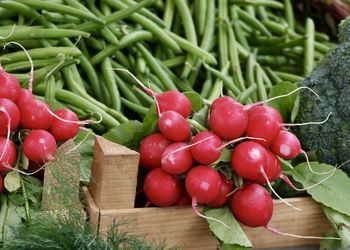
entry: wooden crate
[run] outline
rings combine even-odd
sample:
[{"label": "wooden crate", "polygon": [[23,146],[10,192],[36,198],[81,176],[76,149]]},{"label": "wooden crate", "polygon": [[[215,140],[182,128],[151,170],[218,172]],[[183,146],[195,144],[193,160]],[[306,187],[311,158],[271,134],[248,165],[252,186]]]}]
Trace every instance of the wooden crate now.
[{"label": "wooden crate", "polygon": [[[145,208],[133,208],[134,204],[139,157],[138,153],[123,146],[112,143],[102,138],[96,138],[92,172],[91,186],[82,188],[86,198],[89,217],[98,232],[105,233],[114,221],[127,221],[127,231],[133,234],[141,236],[151,240],[158,240],[166,239],[168,246],[178,245],[190,250],[213,250],[217,249],[217,242],[212,236],[206,221],[195,215],[189,207]],[[304,210],[300,211],[293,210],[277,199],[274,203],[274,213],[270,225],[279,229],[280,231],[302,235],[320,236],[321,232],[334,232],[318,204],[309,198],[290,198],[289,202]],[[267,231],[263,228],[252,228],[242,227],[252,242],[255,249],[270,249],[276,247],[303,246],[317,245],[319,240],[301,239],[276,235]]]}]

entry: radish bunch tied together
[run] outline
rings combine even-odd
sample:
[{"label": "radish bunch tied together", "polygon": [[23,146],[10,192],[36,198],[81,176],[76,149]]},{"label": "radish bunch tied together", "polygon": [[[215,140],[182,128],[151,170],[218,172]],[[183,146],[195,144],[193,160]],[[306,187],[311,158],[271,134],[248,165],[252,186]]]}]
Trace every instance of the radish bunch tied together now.
[{"label": "radish bunch tied together", "polygon": [[[214,100],[210,106],[207,120],[209,127],[207,131],[193,132],[188,121],[190,114],[188,106],[190,102],[186,101],[186,96],[179,92],[172,91],[171,98],[167,98],[170,94],[166,92],[155,97],[158,114],[158,132],[149,135],[142,140],[139,147],[140,159],[140,166],[147,170],[144,182],[143,190],[149,204],[157,206],[192,205],[194,212],[203,217],[196,208],[198,203],[210,207],[216,208],[228,205],[236,219],[245,225],[252,227],[265,227],[271,231],[268,224],[273,212],[273,204],[271,195],[263,185],[267,184],[272,188],[270,183],[280,178],[293,188],[298,190],[282,172],[281,163],[279,157],[290,160],[303,153],[300,142],[294,134],[287,130],[279,111],[262,103],[251,104],[245,106],[228,96],[223,96]],[[229,172],[222,170],[217,163],[225,148],[230,150]],[[234,186],[234,177],[243,179],[242,185]],[[173,96],[178,96],[180,102]]]}]

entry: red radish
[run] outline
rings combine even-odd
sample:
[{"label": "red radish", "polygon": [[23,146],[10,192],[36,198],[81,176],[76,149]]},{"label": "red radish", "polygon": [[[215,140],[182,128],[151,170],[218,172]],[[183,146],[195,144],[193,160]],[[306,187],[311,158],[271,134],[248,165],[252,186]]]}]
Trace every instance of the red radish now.
[{"label": "red radish", "polygon": [[266,147],[268,147],[279,134],[280,130],[280,125],[273,115],[267,113],[261,112],[263,113],[248,113],[248,122],[247,126],[246,133],[247,136],[260,138],[265,140],[257,140],[255,141]]},{"label": "red radish", "polygon": [[202,164],[210,164],[216,161],[220,156],[222,151],[220,147],[222,146],[222,142],[220,138],[214,133],[209,131],[203,131],[201,132],[200,132],[192,138],[190,150],[194,159],[198,162]]},{"label": "red radish", "polygon": [[54,157],[55,152],[57,147],[55,139],[50,133],[44,130],[33,130],[28,134],[23,143],[23,149],[24,153],[29,160],[39,163],[46,162],[52,160]]},{"label": "red radish", "polygon": [[233,100],[233,99],[229,100],[225,97],[225,101],[217,101],[216,105],[210,109],[209,125],[213,132],[221,138],[225,140],[232,140],[237,138],[241,136],[245,131],[247,126],[248,120],[248,116],[246,112],[243,108],[243,105]]},{"label": "red radish", "polygon": [[186,173],[193,165],[194,161],[189,148],[187,144],[182,142],[177,142],[171,144],[166,148],[162,154],[162,158],[161,162],[162,168],[166,173],[171,174],[177,175]]},{"label": "red radish", "polygon": [[185,183],[186,189],[188,193],[192,199],[192,203],[195,207],[197,203],[206,204],[213,201],[217,198],[220,193],[221,187],[221,178],[218,172],[214,168],[207,166],[201,165],[192,168],[187,174],[185,178]]},{"label": "red radish", "polygon": [[241,189],[237,191],[232,195],[231,204],[231,210],[236,219],[246,226],[253,227],[267,226],[272,216],[273,210],[273,203],[272,198],[265,188],[258,184],[252,183],[248,183]]},{"label": "red radish", "polygon": [[223,104],[221,103],[231,102],[235,100],[232,97],[228,96],[223,96],[218,98],[217,98],[213,101],[211,105],[211,109],[213,109],[217,106]]},{"label": "red radish", "polygon": [[0,98],[5,98],[15,102],[17,101],[19,97],[19,93],[21,88],[19,83],[18,81],[13,75],[6,72],[0,67]]},{"label": "red radish", "polygon": [[189,124],[187,122],[185,118],[175,111],[169,110],[159,114],[158,126],[162,134],[168,139],[177,142],[183,142],[189,139],[191,135],[191,128]]},{"label": "red radish", "polygon": [[264,105],[260,105],[262,106],[254,106],[248,110],[248,116],[251,116],[257,114],[265,113],[273,116],[276,121],[280,124],[283,124],[283,119],[281,115],[278,110],[272,107]]},{"label": "red radish", "polygon": [[45,102],[35,99],[33,100],[28,100],[28,101],[24,103],[19,107],[21,115],[21,126],[26,129],[41,129],[45,130],[49,129],[50,126],[52,122],[53,118],[49,111],[49,107]]},{"label": "red radish", "polygon": [[[278,178],[283,178],[281,177],[285,175],[282,174],[282,169],[281,164],[279,160],[274,153],[269,150],[267,150],[266,153],[267,160],[265,165],[264,166],[264,170],[269,181],[272,182],[276,180]],[[262,184],[266,184],[267,182],[266,178],[262,175],[264,174],[260,174],[254,179],[249,180],[255,182]]]},{"label": "red radish", "polygon": [[164,172],[161,168],[157,168],[150,171],[146,176],[144,180],[143,189],[148,201],[157,206],[162,207],[174,205],[180,197],[182,193],[182,185],[180,181],[173,175],[168,174]]},{"label": "red radish", "polygon": [[222,179],[220,192],[218,196],[214,201],[207,203],[207,205],[213,208],[218,208],[224,206],[228,201],[230,197],[229,193],[230,194],[234,189],[234,186],[232,181],[227,179],[224,175],[221,174],[221,179]]},{"label": "red radish", "polygon": [[302,153],[301,145],[299,139],[292,133],[286,130],[281,130],[278,136],[274,141],[271,146],[272,151],[279,156],[285,159],[293,159],[297,156]]},{"label": "red radish", "polygon": [[[74,137],[75,137],[78,132],[80,127],[79,123],[79,119],[75,113],[70,110],[66,108],[63,109],[55,110],[54,114],[65,120],[59,120],[58,118],[54,117],[49,130],[52,135],[54,136],[57,141],[65,141]],[[68,121],[73,121],[71,122]]]},{"label": "red radish", "polygon": [[10,140],[5,137],[0,136],[0,172],[4,172],[8,170],[15,164],[17,158],[17,154],[15,144]]},{"label": "red radish", "polygon": [[191,205],[191,198],[186,191],[187,190],[183,190],[183,192],[181,196],[175,204],[177,206],[187,206]]},{"label": "red radish", "polygon": [[145,86],[142,82],[129,71],[125,69],[117,69],[117,70],[125,72],[129,74],[147,93],[155,98],[156,102],[159,107],[157,110],[158,114],[170,110],[175,111],[182,115],[185,119],[186,118],[191,114],[192,110],[192,105],[190,101],[187,96],[180,92],[175,90],[171,90],[158,94],[153,91],[149,88]]},{"label": "red radish", "polygon": [[4,179],[2,175],[0,175],[0,193],[2,193],[4,189]]},{"label": "red radish", "polygon": [[150,135],[146,137],[141,141],[139,149],[140,157],[140,164],[142,167],[150,170],[156,168],[161,168],[161,158],[162,154],[168,145],[170,145],[171,141],[167,139],[160,133],[156,133]]},{"label": "red radish", "polygon": [[[20,112],[15,103],[8,99],[2,98],[0,98],[0,135],[6,135],[8,132],[7,124],[10,124],[10,131],[14,131],[17,127],[19,123],[20,119]],[[10,121],[8,121],[8,117],[7,116],[2,109],[6,110],[10,118]]]},{"label": "red radish", "polygon": [[263,146],[256,142],[252,141],[246,141],[237,145],[234,149],[231,158],[231,165],[233,170],[240,176],[247,179],[253,180],[257,178],[261,173],[264,169],[267,162],[266,151],[267,151]]},{"label": "red radish", "polygon": [[18,107],[22,106],[22,104],[30,100],[34,100],[35,98],[33,94],[27,89],[21,88],[19,92],[19,97],[17,101],[16,100],[16,104]]}]

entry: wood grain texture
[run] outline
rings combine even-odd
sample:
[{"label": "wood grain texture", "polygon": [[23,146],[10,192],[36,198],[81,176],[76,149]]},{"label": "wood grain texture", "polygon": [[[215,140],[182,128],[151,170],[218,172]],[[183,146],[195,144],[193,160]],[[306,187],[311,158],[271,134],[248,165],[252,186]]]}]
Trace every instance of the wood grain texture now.
[{"label": "wood grain texture", "polygon": [[83,186],[82,187],[82,192],[83,192],[86,204],[86,208],[88,215],[88,219],[91,223],[93,226],[94,231],[97,233],[99,230],[100,215],[100,211],[96,205],[96,204],[87,187]]},{"label": "wood grain texture", "polygon": [[105,209],[115,209],[130,208],[134,207],[134,201],[136,192],[137,176],[139,160],[139,154],[135,151],[129,149],[121,145],[113,143],[101,137],[97,137],[95,143],[91,177],[89,189],[93,197],[98,208],[102,210]]}]

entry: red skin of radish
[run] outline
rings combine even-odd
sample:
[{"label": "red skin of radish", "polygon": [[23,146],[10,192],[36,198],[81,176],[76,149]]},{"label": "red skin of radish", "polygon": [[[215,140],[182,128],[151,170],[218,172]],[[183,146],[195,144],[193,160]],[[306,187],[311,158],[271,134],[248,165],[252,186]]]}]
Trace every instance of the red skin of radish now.
[{"label": "red skin of radish", "polygon": [[19,107],[24,103],[30,100],[34,100],[35,98],[33,94],[27,89],[21,88],[19,92],[19,97],[16,102],[17,107]]},{"label": "red skin of radish", "polygon": [[40,129],[45,130],[49,129],[50,126],[53,120],[53,116],[48,112],[49,107],[45,102],[35,99],[33,100],[28,100],[28,101],[24,103],[19,107],[21,115],[21,127],[27,129]]},{"label": "red skin of radish", "polygon": [[186,191],[187,190],[183,190],[183,192],[181,196],[175,204],[177,206],[190,206],[191,204],[191,198]]},{"label": "red skin of radish", "polygon": [[166,138],[172,141],[178,142],[182,142],[186,141],[190,138],[191,134],[191,128],[184,117],[175,111],[169,110],[162,113],[161,114],[158,121],[158,126],[161,132],[164,136]]},{"label": "red skin of radish", "polygon": [[[219,148],[222,146],[222,142],[220,138],[215,134],[212,132],[206,131],[202,131],[193,137],[191,143],[193,146],[190,147],[190,150],[194,159],[198,162],[202,164],[210,164],[216,161],[220,157],[222,150]],[[205,139],[209,137],[212,137],[209,139]],[[194,144],[198,142],[201,142],[197,144]]]},{"label": "red skin of radish", "polygon": [[221,184],[222,180],[218,172],[214,169],[208,166],[200,165],[199,166],[193,167],[187,174],[185,178],[185,186],[188,193],[194,203],[206,204],[213,201],[217,198],[220,193],[221,189]]},{"label": "red skin of radish", "polygon": [[271,195],[267,192],[265,188],[258,184],[254,183],[248,183],[241,189],[236,192],[232,195],[231,204],[231,210],[236,219],[246,226],[253,227],[267,226],[272,216],[273,210],[273,203]]},{"label": "red skin of radish", "polygon": [[266,147],[268,147],[277,137],[280,131],[280,126],[275,117],[271,115],[268,113],[248,113],[248,123],[246,131],[246,135],[250,137],[252,137],[261,138],[265,140],[253,140],[255,141]]},{"label": "red skin of radish", "polygon": [[157,206],[162,207],[174,205],[178,201],[181,196],[182,192],[182,185],[180,181],[173,175],[168,174],[164,172],[161,168],[157,168],[150,171],[146,176],[144,180],[143,190],[149,202]]},{"label": "red skin of radish", "polygon": [[231,165],[233,170],[240,176],[247,179],[254,180],[260,175],[265,166],[267,162],[266,150],[263,146],[256,142],[252,141],[246,141],[237,145],[234,149],[231,158]]},{"label": "red skin of radish", "polygon": [[49,161],[53,159],[57,147],[55,138],[48,131],[42,130],[32,130],[25,139],[23,143],[23,149],[24,153],[29,160],[39,163],[41,163]]},{"label": "red skin of radish", "polygon": [[[181,142],[176,142],[171,144],[166,148],[162,154],[162,158],[161,162],[162,168],[166,173],[171,174],[178,175],[186,173],[193,165],[194,164],[194,160],[192,156],[189,148],[183,148],[189,146],[185,143]],[[176,153],[171,153],[175,151],[176,149]]]},{"label": "red skin of radish", "polygon": [[[73,123],[62,121],[54,117],[50,127],[49,129],[50,133],[54,136],[57,141],[65,141],[69,139],[74,138],[79,131],[79,129],[80,125],[76,123]],[[79,119],[75,113],[68,109],[64,108],[65,109],[60,109],[55,111],[54,114],[63,119],[66,120],[72,121],[79,122]]]},{"label": "red skin of radish", "polygon": [[208,203],[207,205],[213,208],[218,208],[224,206],[228,201],[230,197],[230,196],[227,195],[229,194],[234,190],[234,186],[231,180],[227,180],[225,176],[221,175],[221,178],[222,180],[220,192],[217,198],[213,201]]},{"label": "red skin of radish", "polygon": [[218,105],[223,103],[235,101],[232,97],[228,96],[223,96],[221,97],[220,97],[214,100],[211,105],[211,109],[213,109]]},{"label": "red skin of radish", "polygon": [[[5,151],[2,159],[0,159],[0,172],[5,172],[9,170],[15,163],[17,158],[17,154],[15,144],[10,140],[9,140]],[[0,136],[0,156],[4,150],[7,138],[2,136]]]},{"label": "red skin of radish", "polygon": [[[282,169],[281,164],[279,160],[274,153],[269,150],[267,150],[266,152],[267,162],[266,160],[266,165],[264,166],[264,170],[269,181],[272,182],[281,177],[282,173]],[[250,180],[250,181],[262,184],[266,184],[267,183],[266,180],[262,174],[259,174],[254,180]]]},{"label": "red skin of radish", "polygon": [[281,130],[278,136],[271,145],[271,148],[274,153],[282,158],[287,159],[293,159],[301,153],[302,153],[301,145],[299,139],[292,133],[286,130]]},{"label": "red skin of radish", "polygon": [[218,101],[210,109],[209,125],[212,131],[219,136],[222,140],[231,140],[239,138],[245,131],[247,126],[248,121],[248,117],[247,112],[243,109],[243,105],[237,102],[232,99],[227,99],[222,101]]},{"label": "red skin of radish", "polygon": [[156,168],[161,168],[161,158],[162,154],[168,145],[170,145],[171,141],[167,139],[160,133],[156,133],[150,135],[146,137],[141,141],[139,149],[140,157],[140,166],[141,166],[146,169],[150,170]]},{"label": "red skin of radish", "polygon": [[4,189],[4,179],[2,175],[0,175],[0,193],[2,193]]},{"label": "red skin of radish", "polygon": [[13,75],[6,72],[1,68],[0,71],[0,98],[5,98],[15,102],[19,99],[19,93],[21,88],[19,83],[18,81]]},{"label": "red skin of radish", "polygon": [[252,115],[264,113],[272,115],[277,122],[281,125],[283,124],[283,119],[281,115],[278,110],[272,107],[264,105],[258,105],[260,106],[255,106],[251,107],[248,111],[248,116],[252,116]]},{"label": "red skin of radish", "polygon": [[180,92],[175,90],[170,90],[163,93],[156,95],[156,99],[159,105],[160,111],[162,113],[169,110],[175,111],[182,115],[185,119],[186,118],[191,114],[192,110],[192,106],[190,101],[187,97],[187,96]]},{"label": "red skin of radish", "polygon": [[[8,99],[2,98],[0,98],[0,106],[4,107],[11,119],[10,124],[10,132],[14,131],[17,127],[20,121],[20,112],[15,103]],[[4,112],[0,111],[0,135],[6,135],[8,130],[7,126],[8,122],[7,116]]]}]

